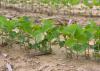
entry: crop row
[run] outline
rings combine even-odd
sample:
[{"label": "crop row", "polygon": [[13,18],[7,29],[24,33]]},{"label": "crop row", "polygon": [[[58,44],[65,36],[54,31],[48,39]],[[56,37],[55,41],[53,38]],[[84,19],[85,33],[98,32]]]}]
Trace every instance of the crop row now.
[{"label": "crop row", "polygon": [[[90,20],[87,24],[86,26],[82,26],[77,23],[73,23],[73,25],[71,22],[67,25],[68,24],[64,25],[55,25],[55,22],[51,20],[45,20],[43,19],[41,23],[38,23],[36,20],[34,21],[31,19],[25,16],[23,17],[21,17],[17,19],[12,19],[10,20],[3,16],[0,16],[0,40],[2,41],[1,44],[4,44],[5,42],[11,46],[13,43],[18,42],[20,46],[25,46],[26,48],[26,46],[30,48],[33,48],[40,51],[44,53],[51,53],[52,51],[52,46],[55,45],[59,45],[62,49],[62,47],[66,48],[67,51],[68,49],[72,57],[72,54],[78,54],[76,55],[83,53],[84,53],[88,50],[89,52],[89,50],[93,50],[93,53],[99,54],[100,50],[100,26],[97,26],[94,21]],[[92,44],[90,43],[91,41],[93,42]]]},{"label": "crop row", "polygon": [[81,3],[83,3],[88,6],[93,5],[100,6],[100,0],[36,0],[38,1],[32,0],[5,0],[5,2],[18,3],[25,3],[38,2],[38,3],[41,2],[39,3],[50,4],[55,5],[62,4],[66,5],[70,4],[71,5],[75,5]]},{"label": "crop row", "polygon": [[80,2],[86,5],[87,6],[94,6],[92,5],[100,6],[100,1],[98,0],[59,0],[61,1],[57,0],[41,0],[43,3],[48,4],[58,5],[59,4],[69,5],[69,4],[71,5],[75,5],[80,3]]},{"label": "crop row", "polygon": [[[54,6],[62,4],[60,5],[68,5],[66,6],[71,5],[76,5],[80,3],[82,3],[87,6],[90,7],[95,6],[93,5],[98,6],[100,6],[100,0],[36,0],[38,1],[34,0],[5,0],[5,2],[14,3],[14,4],[19,3],[36,3],[34,2],[40,3],[52,5],[56,5]],[[1,0],[1,2],[2,2],[2,1]]]}]

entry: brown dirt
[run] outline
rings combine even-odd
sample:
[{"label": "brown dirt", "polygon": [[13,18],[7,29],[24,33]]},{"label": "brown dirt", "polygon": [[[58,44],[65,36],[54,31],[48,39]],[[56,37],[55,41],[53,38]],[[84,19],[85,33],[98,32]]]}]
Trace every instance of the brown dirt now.
[{"label": "brown dirt", "polygon": [[[32,18],[34,21],[34,19],[38,20],[45,19],[54,19],[52,20],[56,21],[57,24],[61,24],[62,23],[67,24],[69,20],[69,19],[73,19],[73,22],[78,22],[83,25],[86,25],[89,19],[90,20],[91,19],[95,21],[97,25],[100,25],[100,17],[94,17],[84,16],[80,16],[76,14],[77,15],[70,15],[72,16],[65,14],[66,15],[60,14],[52,14],[50,17],[49,12],[44,13],[40,13],[36,12],[36,13],[29,11],[23,11],[22,9],[22,12],[20,8],[20,12],[18,8],[18,10],[16,9],[14,9],[10,8],[12,9],[8,8],[0,8],[0,15],[3,15],[9,18],[14,18],[18,17],[16,18],[23,16],[28,16]],[[49,14],[46,14],[47,13]]]},{"label": "brown dirt", "polygon": [[34,50],[27,50],[27,52],[24,48],[20,48],[18,45],[14,45],[13,48],[1,47],[0,48],[0,71],[9,71],[6,68],[6,64],[9,63],[12,65],[13,71],[100,71],[100,63],[98,63],[95,61],[88,60],[82,59],[70,59],[66,58],[65,51],[64,53],[65,49],[63,48],[58,48],[57,46],[53,46],[53,53],[49,55],[35,56],[34,56],[31,54],[29,53],[34,53]]}]

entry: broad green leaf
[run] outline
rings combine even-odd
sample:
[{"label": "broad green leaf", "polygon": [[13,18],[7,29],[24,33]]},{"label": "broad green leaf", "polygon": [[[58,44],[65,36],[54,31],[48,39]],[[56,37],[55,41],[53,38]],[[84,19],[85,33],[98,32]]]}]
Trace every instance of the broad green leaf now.
[{"label": "broad green leaf", "polygon": [[64,47],[65,43],[65,41],[60,41],[58,42],[60,47]]},{"label": "broad green leaf", "polygon": [[43,39],[44,41],[45,35],[42,33],[37,34],[35,37],[34,37],[37,43],[41,42]]},{"label": "broad green leaf", "polygon": [[34,48],[32,47],[34,46],[30,43],[28,44],[30,49]]},{"label": "broad green leaf", "polygon": [[41,29],[36,29],[38,30],[33,30],[35,31],[31,32],[33,37],[34,37],[42,33]]},{"label": "broad green leaf", "polygon": [[9,20],[5,25],[5,30],[10,33],[15,27],[15,21],[11,20]]},{"label": "broad green leaf", "polygon": [[10,38],[12,39],[16,38],[17,34],[16,32],[10,32],[9,35]]},{"label": "broad green leaf", "polygon": [[77,52],[81,51],[82,47],[81,49],[81,45],[76,44],[74,45],[70,48]]},{"label": "broad green leaf", "polygon": [[44,32],[46,32],[54,27],[54,25],[52,24],[54,24],[52,20],[43,20],[42,25],[42,29],[40,29]]},{"label": "broad green leaf", "polygon": [[74,39],[75,39],[79,42],[84,43],[89,41],[88,35],[85,33],[84,33],[83,29],[77,29],[74,34]]},{"label": "broad green leaf", "polygon": [[24,32],[31,33],[32,31],[32,26],[31,22],[28,17],[21,17],[19,20],[20,26],[20,30],[21,28]]},{"label": "broad green leaf", "polygon": [[83,0],[83,2],[87,7],[89,4],[88,0]]},{"label": "broad green leaf", "polygon": [[100,6],[100,0],[93,0],[93,4],[97,6]]},{"label": "broad green leaf", "polygon": [[93,48],[95,52],[99,52],[100,50],[100,43],[97,45],[96,43],[93,47]]},{"label": "broad green leaf", "polygon": [[76,40],[72,38],[67,39],[69,40],[65,40],[65,45],[69,47],[71,47],[76,44]]},{"label": "broad green leaf", "polygon": [[67,5],[68,5],[69,1],[70,0],[62,0],[62,4]]},{"label": "broad green leaf", "polygon": [[4,29],[7,22],[8,22],[6,18],[7,17],[1,16],[0,17],[0,28],[3,30]]},{"label": "broad green leaf", "polygon": [[83,3],[90,8],[94,7],[93,6],[93,1],[91,0],[83,0]]},{"label": "broad green leaf", "polygon": [[79,4],[80,0],[69,0],[69,2],[72,6],[73,5]]},{"label": "broad green leaf", "polygon": [[95,22],[91,21],[89,21],[88,26],[87,24],[85,28],[85,32],[88,36],[89,34],[91,38],[93,38],[97,35],[95,34],[99,34],[96,32],[100,32],[96,30],[98,30],[98,28]]},{"label": "broad green leaf", "polygon": [[89,40],[93,39],[94,36],[93,35],[91,32],[86,31],[84,32],[87,38],[87,40]]},{"label": "broad green leaf", "polygon": [[21,32],[18,36],[18,40],[20,43],[21,44],[22,44],[26,41],[25,37]]},{"label": "broad green leaf", "polygon": [[58,37],[59,36],[59,32],[57,28],[58,27],[56,27],[52,29],[47,32],[46,39],[48,39],[48,41],[52,41],[51,40]]},{"label": "broad green leaf", "polygon": [[74,45],[70,48],[77,52],[81,52],[80,53],[86,50],[87,47],[88,49],[88,44],[76,44]]},{"label": "broad green leaf", "polygon": [[[76,24],[71,24],[73,25],[69,25],[67,28],[66,32],[67,32],[72,35],[69,36],[73,36],[74,38],[74,36],[77,30],[78,32],[79,30],[79,34],[80,32],[82,27],[80,25]],[[77,33],[77,35],[78,35],[78,34]]]},{"label": "broad green leaf", "polygon": [[42,3],[48,3],[48,0],[41,0]]},{"label": "broad green leaf", "polygon": [[60,32],[65,35],[71,34],[70,33],[70,32],[67,26],[64,26],[60,27]]}]

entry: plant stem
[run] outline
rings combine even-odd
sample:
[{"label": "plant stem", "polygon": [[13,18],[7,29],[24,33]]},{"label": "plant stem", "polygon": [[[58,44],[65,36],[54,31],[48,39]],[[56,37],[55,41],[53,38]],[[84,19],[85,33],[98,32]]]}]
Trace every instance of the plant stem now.
[{"label": "plant stem", "polygon": [[2,43],[1,43],[3,46],[3,30],[2,33],[2,38],[1,36]]},{"label": "plant stem", "polygon": [[89,56],[90,52],[90,48],[88,46],[88,57],[90,57],[90,54]]},{"label": "plant stem", "polygon": [[77,61],[79,57],[78,54],[78,50],[77,52]]}]

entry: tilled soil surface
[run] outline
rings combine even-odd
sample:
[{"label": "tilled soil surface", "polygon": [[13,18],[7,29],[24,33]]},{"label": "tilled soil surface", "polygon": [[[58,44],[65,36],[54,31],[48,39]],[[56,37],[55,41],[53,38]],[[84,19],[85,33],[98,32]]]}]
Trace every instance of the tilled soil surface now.
[{"label": "tilled soil surface", "polygon": [[[15,9],[17,8],[11,9],[13,8],[9,9],[11,8],[0,8],[0,15],[3,15],[9,18],[17,18],[23,16],[28,16],[32,18],[34,20],[38,20],[40,23],[41,19],[51,19],[55,21],[57,25],[58,24],[67,24],[70,19],[72,19],[73,22],[71,23],[77,22],[83,25],[86,25],[89,20],[91,19],[95,21],[97,25],[100,25],[100,17],[99,14],[100,14],[98,11],[98,16],[97,17],[93,16],[94,17],[88,16],[82,16],[75,14],[77,15],[73,15],[65,14],[66,15],[62,14],[55,14],[49,15],[49,14],[49,12],[43,13],[34,12],[36,13],[29,11],[24,11],[22,10],[21,12],[21,9]],[[48,13],[47,15],[46,13],[47,13]]]},{"label": "tilled soil surface", "polygon": [[13,48],[1,47],[0,48],[0,71],[8,71],[7,66],[8,63],[9,65],[12,69],[14,71],[100,71],[100,64],[99,62],[83,59],[70,59],[66,58],[65,51],[64,53],[65,49],[61,48],[59,48],[56,46],[53,47],[53,53],[48,55],[35,56],[31,54],[34,53],[34,50],[27,50],[27,51],[23,48],[19,48],[19,46],[18,45],[14,45],[14,47]]}]

